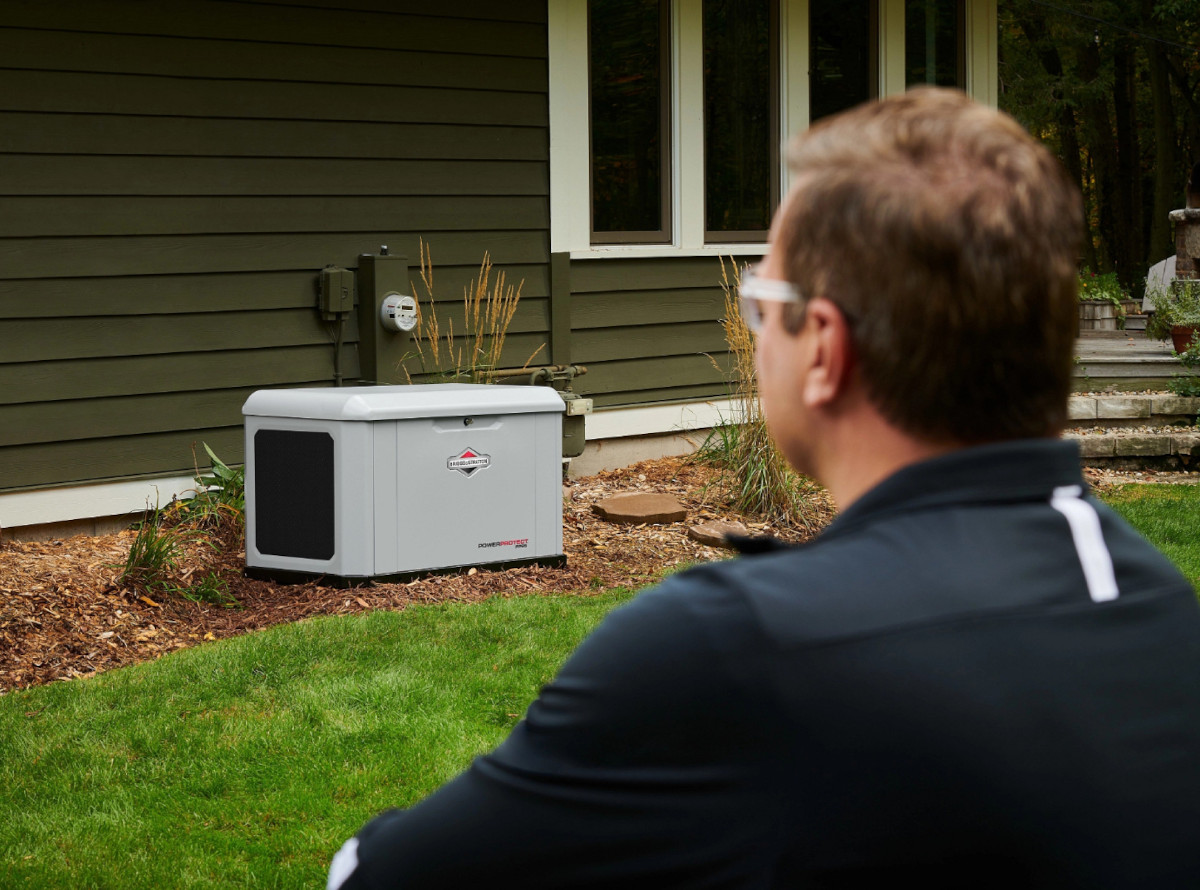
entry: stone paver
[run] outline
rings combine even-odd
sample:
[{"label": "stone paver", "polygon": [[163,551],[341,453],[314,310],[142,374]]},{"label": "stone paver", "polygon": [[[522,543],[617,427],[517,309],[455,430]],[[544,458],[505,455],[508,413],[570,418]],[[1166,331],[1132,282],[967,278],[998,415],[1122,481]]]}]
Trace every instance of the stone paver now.
[{"label": "stone paver", "polygon": [[668,523],[681,521],[687,517],[686,508],[675,498],[669,495],[649,493],[616,495],[593,504],[593,511],[604,519],[614,523],[629,524],[652,523]]},{"label": "stone paver", "polygon": [[1096,417],[1103,419],[1130,418],[1147,418],[1151,417],[1152,400],[1145,398],[1114,396],[1110,397],[1096,397],[1097,410]]},{"label": "stone paver", "polygon": [[1166,435],[1132,435],[1134,436],[1115,437],[1115,455],[1119,457],[1156,456],[1169,455],[1173,453],[1171,437]]},{"label": "stone paver", "polygon": [[1194,397],[1184,397],[1172,395],[1157,395],[1152,397],[1152,414],[1171,415],[1177,415],[1200,414],[1200,398]]},{"label": "stone paver", "polygon": [[742,536],[749,536],[749,529],[741,522],[710,521],[689,527],[688,536],[704,545],[730,548],[727,538],[729,535]]},{"label": "stone paver", "polygon": [[1073,420],[1088,420],[1097,418],[1097,408],[1096,399],[1091,397],[1071,397],[1068,401],[1068,419]]},{"label": "stone paver", "polygon": [[1097,435],[1095,436],[1067,437],[1076,439],[1079,444],[1081,458],[1113,457],[1115,453],[1115,445],[1116,437],[1109,435]]}]

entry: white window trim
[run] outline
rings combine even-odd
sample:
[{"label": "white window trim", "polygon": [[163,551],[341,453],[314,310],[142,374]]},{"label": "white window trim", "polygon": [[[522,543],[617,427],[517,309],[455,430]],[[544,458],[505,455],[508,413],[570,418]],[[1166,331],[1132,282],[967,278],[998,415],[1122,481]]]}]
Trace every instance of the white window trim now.
[{"label": "white window trim", "polygon": [[[587,0],[547,0],[550,146],[551,251],[569,252],[572,259],[607,257],[640,258],[763,254],[766,243],[704,244],[704,188],[701,0],[675,0],[672,4],[672,242],[668,245],[591,245],[590,214]],[[781,127],[784,138],[807,127],[809,118],[809,81],[808,0],[782,0],[780,12]],[[994,107],[997,101],[997,0],[966,0],[966,88],[974,97]],[[904,0],[879,0],[879,96],[904,92]],[[780,181],[785,194],[790,184],[786,163]]]}]

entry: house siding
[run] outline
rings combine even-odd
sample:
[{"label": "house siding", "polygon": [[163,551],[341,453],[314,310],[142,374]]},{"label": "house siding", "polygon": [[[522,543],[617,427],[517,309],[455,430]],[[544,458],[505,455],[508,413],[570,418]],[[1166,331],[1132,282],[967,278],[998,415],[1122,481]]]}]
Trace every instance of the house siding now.
[{"label": "house siding", "polygon": [[[432,4],[351,0],[308,3],[98,0],[7,0],[0,11],[0,247],[0,491],[191,471],[193,443],[204,441],[231,462],[242,460],[241,404],[256,387],[331,384],[335,367],[332,329],[316,313],[316,272],[328,263],[351,267],[386,243],[392,255],[408,255],[414,279],[419,238],[430,245],[440,306],[456,305],[486,251],[511,283],[522,282],[523,302],[505,353],[520,362],[549,337],[548,158],[545,1],[497,4],[460,0]],[[345,328],[343,374],[359,375],[354,319]]]},{"label": "house siding", "polygon": [[730,359],[720,319],[725,315],[721,260],[715,256],[697,257],[624,259],[607,257],[572,260],[570,264],[572,360],[589,368],[573,388],[592,399],[598,408],[725,396],[728,390]]}]

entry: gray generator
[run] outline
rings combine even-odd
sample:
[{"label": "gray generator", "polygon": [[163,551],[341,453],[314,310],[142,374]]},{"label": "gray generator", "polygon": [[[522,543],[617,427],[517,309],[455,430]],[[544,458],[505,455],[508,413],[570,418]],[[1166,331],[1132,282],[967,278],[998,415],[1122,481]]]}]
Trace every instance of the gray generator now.
[{"label": "gray generator", "polygon": [[323,577],[331,583],[352,585],[374,579],[387,580],[477,565],[562,565],[562,397],[548,387],[456,384],[263,390],[253,393],[245,403],[246,507],[246,563],[248,575],[285,581]]}]

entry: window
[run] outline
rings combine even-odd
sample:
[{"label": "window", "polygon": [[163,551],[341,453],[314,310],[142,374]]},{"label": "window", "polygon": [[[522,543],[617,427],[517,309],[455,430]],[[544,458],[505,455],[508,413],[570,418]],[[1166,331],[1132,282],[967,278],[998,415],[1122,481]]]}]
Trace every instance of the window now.
[{"label": "window", "polygon": [[780,162],[778,44],[778,7],[772,0],[705,0],[703,7],[704,166],[705,242],[764,241],[779,194]]},{"label": "window", "polygon": [[809,84],[810,123],[878,96],[878,28],[876,4],[871,0],[809,0],[810,75]]},{"label": "window", "polygon": [[964,9],[961,0],[905,0],[905,85],[927,84],[954,87],[965,87]]},{"label": "window", "polygon": [[579,256],[662,256],[761,253],[770,216],[788,184],[781,148],[788,135],[825,116],[876,96],[901,92],[911,83],[957,84],[993,106],[996,100],[996,0],[548,0],[551,249]]},{"label": "window", "polygon": [[661,243],[670,241],[670,110],[669,21],[667,0],[593,0],[589,5],[589,76],[591,155],[591,226],[593,243],[618,242]]}]

